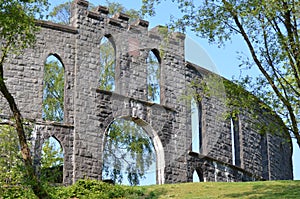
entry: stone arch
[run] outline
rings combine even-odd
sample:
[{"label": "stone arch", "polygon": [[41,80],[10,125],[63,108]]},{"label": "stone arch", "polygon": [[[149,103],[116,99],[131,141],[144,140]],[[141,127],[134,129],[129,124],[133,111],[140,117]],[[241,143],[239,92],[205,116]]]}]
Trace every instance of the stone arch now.
[{"label": "stone arch", "polygon": [[116,83],[116,45],[113,36],[110,34],[105,34],[100,40],[100,45],[99,49],[100,53],[100,60],[99,85],[100,89],[110,91],[115,91]]},{"label": "stone arch", "polygon": [[40,175],[41,169],[42,148],[45,141],[52,137],[56,140],[62,150],[63,158],[63,166],[60,168],[64,170],[62,174],[64,184],[68,184],[72,183],[72,161],[73,139],[71,136],[74,129],[67,126],[60,124],[56,123],[55,125],[39,124],[34,124],[32,132],[31,146],[34,168],[37,174]]},{"label": "stone arch", "polygon": [[116,55],[116,49],[117,51],[115,40],[112,34],[108,34],[108,32],[106,35],[105,33],[101,39],[105,37],[106,38],[110,41],[114,49]]},{"label": "stone arch", "polygon": [[62,148],[63,152],[65,151],[64,146],[61,141],[58,137],[58,136],[52,133],[46,132],[45,134],[44,132],[44,137],[42,145],[43,143],[44,145],[45,140],[52,138],[59,144],[60,148]]},{"label": "stone arch", "polygon": [[159,51],[156,49],[151,49],[148,54],[146,59],[147,71],[147,100],[150,101],[160,104],[161,100],[161,59]]},{"label": "stone arch", "polygon": [[160,51],[158,49],[154,48],[150,50],[152,51],[150,52],[154,52],[153,53],[156,57],[160,65],[162,61],[160,54]]},{"label": "stone arch", "polygon": [[[44,68],[43,85],[42,114],[42,118],[48,120],[60,122],[64,122],[65,112],[64,108],[65,100],[65,88],[66,82],[65,67],[63,62],[61,58],[58,54],[54,53],[49,53],[44,62]],[[53,91],[55,84],[51,81],[56,81],[58,87]],[[54,113],[48,113],[52,111],[56,112]],[[55,70],[51,70],[52,67]],[[49,107],[50,103],[52,105]]]},{"label": "stone arch", "polygon": [[59,53],[55,52],[51,52],[47,54],[46,55],[43,60],[44,60],[44,64],[45,64],[48,57],[53,56],[61,62],[64,68],[65,68],[64,62],[63,61]]},{"label": "stone arch", "polygon": [[165,166],[165,157],[163,145],[160,139],[158,134],[151,126],[151,125],[142,119],[135,117],[124,115],[126,116],[119,116],[112,119],[110,123],[106,126],[104,136],[103,134],[102,143],[102,152],[104,151],[104,147],[106,140],[106,136],[105,136],[109,129],[111,124],[117,119],[123,119],[132,121],[138,125],[143,128],[144,132],[149,136],[152,141],[155,152],[156,158],[156,184],[164,184],[165,180],[165,172],[164,174]]}]

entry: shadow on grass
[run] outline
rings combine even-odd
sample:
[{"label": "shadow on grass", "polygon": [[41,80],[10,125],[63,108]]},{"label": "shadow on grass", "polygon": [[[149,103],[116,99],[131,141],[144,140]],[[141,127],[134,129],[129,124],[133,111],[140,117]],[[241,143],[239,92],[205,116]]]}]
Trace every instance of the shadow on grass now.
[{"label": "shadow on grass", "polygon": [[296,182],[286,181],[288,182],[281,181],[279,185],[277,181],[277,183],[273,185],[271,184],[254,184],[252,187],[252,191],[237,193],[227,194],[223,196],[226,198],[264,198],[262,199],[269,198],[299,198],[300,196],[300,181]]}]

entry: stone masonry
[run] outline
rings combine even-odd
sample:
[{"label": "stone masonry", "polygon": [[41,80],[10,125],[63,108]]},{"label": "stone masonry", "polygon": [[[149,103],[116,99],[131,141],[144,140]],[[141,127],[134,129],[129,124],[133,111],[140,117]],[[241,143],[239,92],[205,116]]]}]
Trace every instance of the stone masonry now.
[{"label": "stone masonry", "polygon": [[[190,102],[181,99],[187,94],[187,88],[192,79],[205,77],[210,72],[184,60],[184,43],[185,35],[178,33],[174,33],[167,39],[161,34],[158,26],[148,31],[148,22],[140,19],[129,25],[129,17],[121,13],[109,18],[107,7],[98,6],[94,11],[88,11],[88,2],[84,0],[74,0],[72,8],[71,24],[68,26],[40,20],[36,23],[41,27],[34,47],[26,50],[22,55],[9,57],[5,66],[5,78],[10,91],[15,98],[23,116],[35,124],[34,130],[36,137],[34,152],[34,161],[38,166],[40,157],[36,151],[41,151],[41,144],[51,136],[55,137],[60,143],[64,151],[64,157],[63,180],[64,184],[72,184],[77,180],[85,177],[102,180],[102,152],[105,133],[111,123],[117,118],[125,118],[133,121],[142,126],[153,142],[156,154],[156,172],[157,184],[184,182],[191,182],[194,170],[202,181],[233,181],[266,180],[293,179],[292,168],[292,146],[284,139],[276,136],[273,131],[261,136],[249,123],[250,113],[246,112],[239,116],[237,140],[239,145],[236,149],[236,163],[233,165],[232,141],[230,120],[222,119],[221,115],[225,112],[226,108],[222,101],[212,97],[205,97],[198,103],[201,110],[200,124],[201,142],[201,150],[199,154],[190,150],[192,145],[191,111]],[[54,55],[62,62],[65,71],[64,116],[64,123],[47,122],[42,120],[42,106],[44,63],[49,55]],[[111,92],[98,89],[100,66],[100,39],[106,37],[114,44],[116,65],[115,72],[115,91]],[[146,59],[150,51],[156,52],[160,65],[160,105],[147,101],[147,80]],[[0,95],[0,109],[3,117],[11,114],[4,98]],[[268,121],[267,117],[262,114],[260,119]]]}]

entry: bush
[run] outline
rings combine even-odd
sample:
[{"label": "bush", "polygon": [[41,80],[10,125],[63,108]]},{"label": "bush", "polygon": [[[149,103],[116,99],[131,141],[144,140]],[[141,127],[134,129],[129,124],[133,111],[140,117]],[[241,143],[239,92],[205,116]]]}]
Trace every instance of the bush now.
[{"label": "bush", "polygon": [[67,187],[50,187],[49,190],[53,198],[65,199],[74,198],[81,198],[79,199],[88,198],[100,198],[104,199],[119,198],[139,198],[144,195],[144,191],[139,187],[133,187],[118,185],[114,185],[100,181],[92,180],[78,180],[75,184]]}]

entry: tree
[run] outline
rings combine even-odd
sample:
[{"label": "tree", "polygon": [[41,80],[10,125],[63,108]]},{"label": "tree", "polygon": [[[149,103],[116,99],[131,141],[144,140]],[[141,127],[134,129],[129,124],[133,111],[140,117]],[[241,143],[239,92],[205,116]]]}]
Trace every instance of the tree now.
[{"label": "tree", "polygon": [[[208,39],[208,41],[219,45],[223,45],[237,35],[242,37],[251,54],[251,59],[244,59],[242,64],[248,67],[257,67],[261,73],[257,78],[253,79],[248,76],[241,78],[241,85],[248,89],[274,110],[283,120],[292,137],[296,139],[300,148],[300,134],[299,130],[300,118],[300,51],[299,30],[298,26],[300,15],[300,3],[298,0],[262,1],[255,0],[251,1],[243,0],[239,1],[233,0],[208,0],[196,3],[190,0],[177,0],[176,2],[183,16],[171,22],[173,27],[178,28],[184,31],[188,28],[199,36]],[[151,15],[155,14],[155,6],[160,3],[160,0],[143,0],[143,12]]]},{"label": "tree", "polygon": [[130,16],[129,22],[132,22],[142,17],[140,13],[141,12],[135,11],[137,10],[131,9],[127,10],[123,5],[119,3],[113,2],[106,0],[106,3],[109,10],[109,16],[113,16],[114,14],[119,13],[121,12],[126,14]]},{"label": "tree", "polygon": [[54,7],[52,11],[49,14],[51,21],[62,24],[67,25],[70,23],[70,16],[71,2],[69,1],[66,2],[58,5],[59,6]]},{"label": "tree", "polygon": [[23,124],[23,119],[14,98],[9,91],[6,85],[5,80],[4,67],[8,57],[12,59],[14,55],[22,54],[22,50],[32,45],[35,40],[35,34],[38,29],[35,25],[35,17],[39,15],[47,5],[47,0],[35,0],[31,1],[21,0],[1,0],[0,3],[0,42],[0,90],[3,96],[7,101],[12,112],[16,130],[18,135],[19,143],[27,177],[31,179],[31,187],[35,194],[40,198],[49,198],[48,194],[40,184],[38,179],[34,171],[29,147],[26,138],[26,136]]},{"label": "tree", "polygon": [[[49,14],[50,20],[54,22],[66,25],[68,25],[70,21],[71,2],[69,1],[64,3],[63,3],[53,8],[53,9]],[[141,17],[141,14],[137,11],[133,9],[131,9],[127,10],[123,5],[119,3],[113,2],[106,0],[106,4],[109,10],[109,16],[112,16],[117,13],[122,12],[129,15],[130,17],[130,22],[131,22]],[[89,3],[89,9],[92,10],[95,8],[95,5]]]}]

